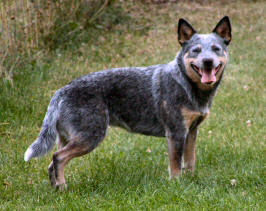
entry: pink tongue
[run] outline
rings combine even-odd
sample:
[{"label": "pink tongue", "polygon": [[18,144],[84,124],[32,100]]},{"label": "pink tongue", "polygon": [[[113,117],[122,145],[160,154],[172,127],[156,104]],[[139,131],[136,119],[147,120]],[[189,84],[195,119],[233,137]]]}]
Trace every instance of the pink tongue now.
[{"label": "pink tongue", "polygon": [[209,83],[216,82],[216,80],[215,71],[213,70],[210,72],[202,71],[201,83]]}]

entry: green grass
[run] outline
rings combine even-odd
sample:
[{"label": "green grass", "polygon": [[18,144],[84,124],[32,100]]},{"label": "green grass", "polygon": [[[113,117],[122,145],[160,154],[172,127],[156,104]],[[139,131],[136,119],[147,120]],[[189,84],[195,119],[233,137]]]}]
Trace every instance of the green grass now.
[{"label": "green grass", "polygon": [[[176,6],[170,5],[129,5],[131,19],[126,23],[131,26],[119,25],[115,30],[107,32],[99,31],[99,40],[81,44],[78,48],[58,53],[52,58],[27,66],[14,78],[13,85],[5,81],[0,81],[0,210],[265,210],[265,114],[265,39],[266,35],[265,18],[265,2],[237,1],[233,3],[228,2],[224,4],[212,3],[205,5],[194,3],[180,3]],[[184,17],[190,21],[195,28],[202,32],[209,32],[223,15],[230,15],[233,28],[233,40],[230,46],[230,61],[222,84],[214,101],[209,119],[202,124],[198,137],[196,171],[194,176],[184,175],[177,181],[168,181],[168,171],[167,142],[163,139],[132,134],[117,128],[110,128],[107,136],[103,143],[89,155],[74,159],[66,168],[66,179],[69,187],[68,191],[62,193],[54,190],[49,185],[47,168],[51,159],[52,152],[42,158],[25,163],[23,159],[24,152],[38,135],[49,101],[55,91],[73,79],[86,73],[112,67],[152,65],[158,63],[165,63],[173,59],[179,48],[174,28],[179,18]]]}]

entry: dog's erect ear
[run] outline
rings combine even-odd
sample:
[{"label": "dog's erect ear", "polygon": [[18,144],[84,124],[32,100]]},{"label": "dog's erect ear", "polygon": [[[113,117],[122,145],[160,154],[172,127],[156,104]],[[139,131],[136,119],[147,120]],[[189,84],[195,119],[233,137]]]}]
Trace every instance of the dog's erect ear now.
[{"label": "dog's erect ear", "polygon": [[181,45],[183,45],[185,41],[189,40],[196,32],[193,28],[187,21],[183,19],[179,19],[178,28],[178,40]]},{"label": "dog's erect ear", "polygon": [[228,16],[226,16],[222,18],[216,26],[213,31],[213,32],[217,34],[224,39],[225,44],[228,45],[230,42],[232,37],[231,32],[231,26],[230,21]]}]

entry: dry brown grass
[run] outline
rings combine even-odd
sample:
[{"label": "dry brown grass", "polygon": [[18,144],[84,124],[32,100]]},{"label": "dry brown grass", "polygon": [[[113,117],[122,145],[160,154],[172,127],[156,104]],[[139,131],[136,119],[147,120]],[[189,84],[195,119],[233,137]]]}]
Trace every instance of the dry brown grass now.
[{"label": "dry brown grass", "polygon": [[58,36],[63,36],[62,33],[67,32],[66,36],[87,27],[94,22],[96,18],[100,15],[109,4],[116,0],[102,0],[98,1],[94,0],[78,0],[68,1],[60,0],[56,1],[48,0],[47,1],[37,0],[32,1],[28,0],[21,0],[15,1],[5,0],[0,2],[0,59],[0,78],[3,77],[11,80],[14,69],[26,62],[30,63],[38,58],[43,52],[51,50],[54,46]]}]

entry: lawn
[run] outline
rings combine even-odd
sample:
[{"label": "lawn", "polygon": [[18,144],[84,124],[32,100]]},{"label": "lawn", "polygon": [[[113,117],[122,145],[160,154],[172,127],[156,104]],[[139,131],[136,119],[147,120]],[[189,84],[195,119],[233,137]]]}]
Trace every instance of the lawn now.
[{"label": "lawn", "polygon": [[[265,132],[265,84],[266,74],[265,70],[266,4],[262,1],[242,1],[215,1],[204,4],[188,1],[175,4],[145,5],[138,3],[121,3],[127,18],[110,31],[97,30],[97,38],[66,51],[58,52],[49,60],[41,59],[36,63],[26,65],[20,73],[15,75],[12,83],[1,78],[0,85],[0,210],[203,210],[265,210],[265,165],[266,161]],[[178,180],[169,182],[168,167],[167,144],[165,139],[132,134],[118,128],[109,128],[108,134],[103,143],[91,153],[80,158],[73,159],[66,168],[66,178],[69,189],[65,192],[59,192],[50,187],[47,169],[52,157],[52,151],[42,158],[25,163],[23,159],[24,152],[38,135],[49,101],[57,89],[79,76],[95,71],[113,67],[134,66],[144,66],[161,63],[167,63],[173,59],[180,47],[177,41],[176,26],[179,18],[186,18],[200,33],[209,33],[224,14],[230,17],[233,30],[233,40],[229,47],[230,59],[223,81],[214,100],[210,116],[201,126],[197,141],[197,158],[195,176],[184,175]]]}]

